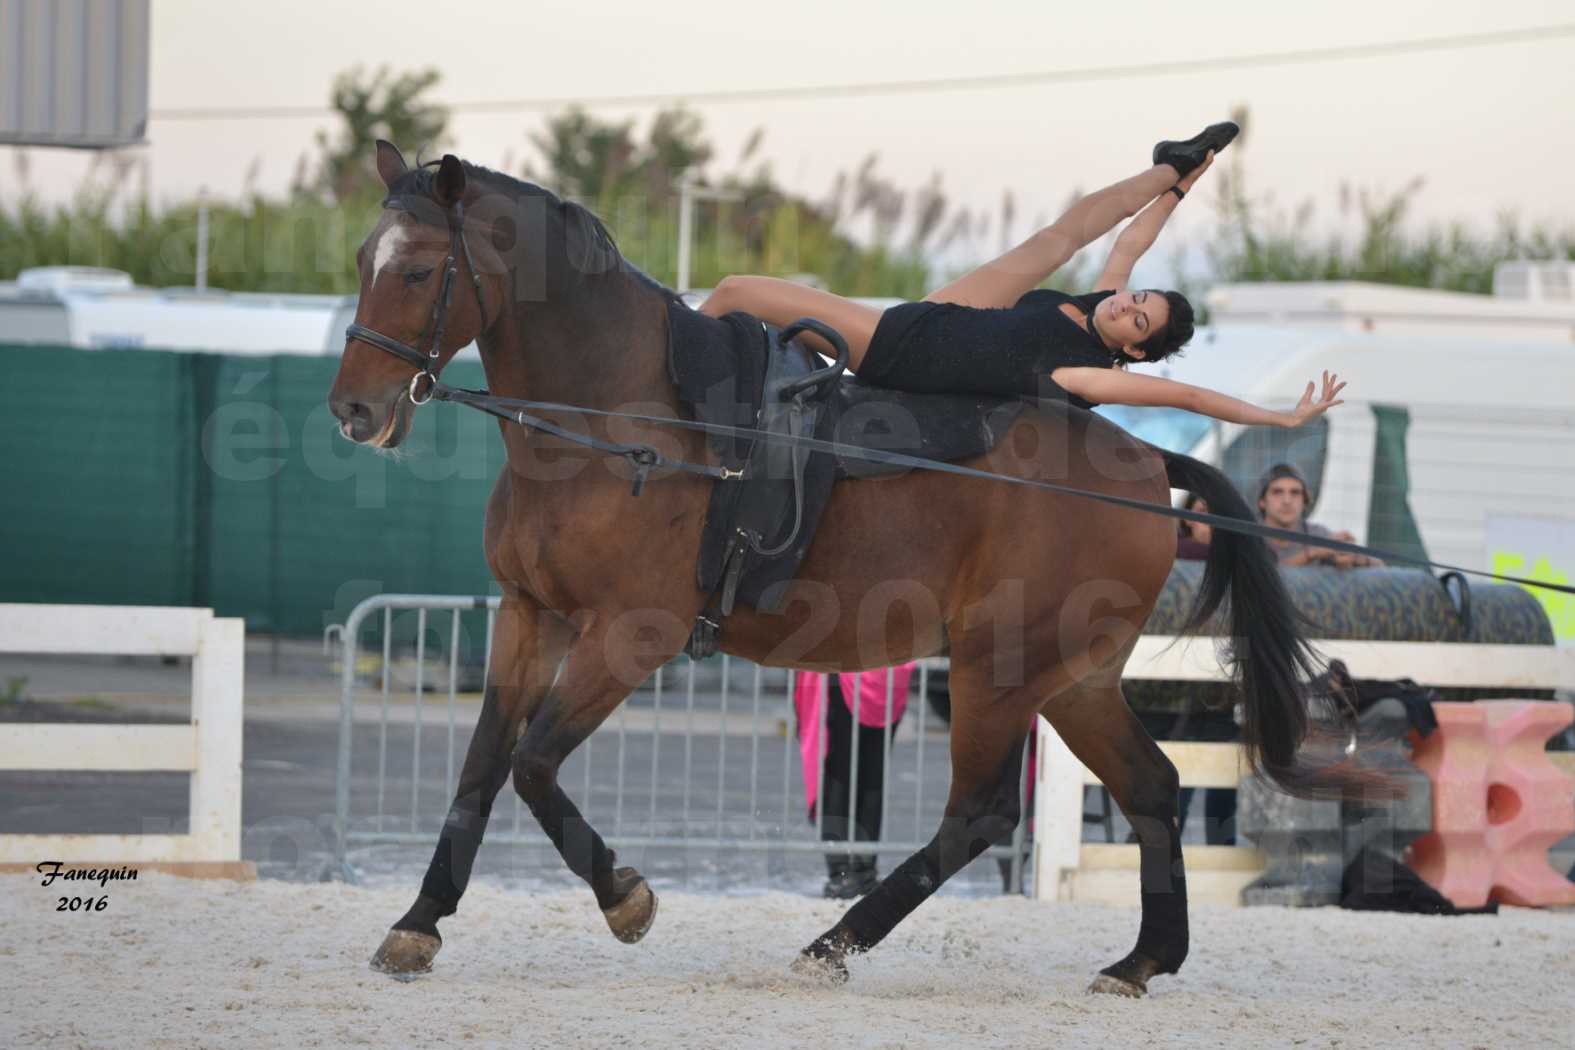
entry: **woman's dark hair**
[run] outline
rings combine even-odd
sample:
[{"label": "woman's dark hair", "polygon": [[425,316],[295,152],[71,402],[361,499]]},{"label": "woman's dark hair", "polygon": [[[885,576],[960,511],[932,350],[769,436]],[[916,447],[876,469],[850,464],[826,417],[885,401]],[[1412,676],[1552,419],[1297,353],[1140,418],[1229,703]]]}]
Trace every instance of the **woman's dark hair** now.
[{"label": "woman's dark hair", "polygon": [[1157,363],[1179,352],[1194,335],[1194,311],[1188,299],[1177,291],[1164,291],[1163,295],[1169,305],[1169,319],[1165,325],[1143,342],[1136,344],[1144,353],[1143,363]]}]

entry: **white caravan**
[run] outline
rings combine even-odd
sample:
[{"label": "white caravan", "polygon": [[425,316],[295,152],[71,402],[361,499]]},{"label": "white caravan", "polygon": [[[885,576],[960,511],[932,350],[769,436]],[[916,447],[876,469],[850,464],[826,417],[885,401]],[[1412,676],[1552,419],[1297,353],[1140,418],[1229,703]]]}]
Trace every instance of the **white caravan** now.
[{"label": "white caravan", "polygon": [[232,292],[210,289],[139,287],[122,271],[83,267],[44,267],[22,271],[15,282],[0,282],[0,342],[64,345],[85,349],[153,349],[234,354],[274,354],[337,355],[344,347],[343,331],[353,318],[356,296]]}]

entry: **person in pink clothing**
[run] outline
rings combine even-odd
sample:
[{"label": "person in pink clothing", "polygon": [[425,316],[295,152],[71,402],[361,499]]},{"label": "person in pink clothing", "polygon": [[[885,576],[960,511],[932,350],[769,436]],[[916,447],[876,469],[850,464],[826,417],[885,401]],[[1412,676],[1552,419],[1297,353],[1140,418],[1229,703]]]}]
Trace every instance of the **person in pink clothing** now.
[{"label": "person in pink clothing", "polygon": [[[809,672],[797,673],[794,691],[804,781],[810,819],[815,819],[817,801],[824,805],[821,836],[823,841],[878,841],[881,829],[887,725],[893,736],[905,710],[914,664],[906,664],[897,667],[828,676]],[[822,893],[829,898],[845,899],[863,895],[879,884],[875,856],[827,853],[828,879]],[[855,747],[857,751],[856,785],[851,777]],[[855,809],[855,828],[849,828],[849,809]]]}]

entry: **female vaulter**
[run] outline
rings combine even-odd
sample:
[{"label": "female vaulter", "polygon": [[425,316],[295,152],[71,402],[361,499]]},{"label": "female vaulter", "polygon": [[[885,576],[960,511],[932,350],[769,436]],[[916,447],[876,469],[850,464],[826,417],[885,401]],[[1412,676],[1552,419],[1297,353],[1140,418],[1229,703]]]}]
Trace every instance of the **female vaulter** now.
[{"label": "female vaulter", "polygon": [[[1233,423],[1296,427],[1343,402],[1335,399],[1346,384],[1325,371],[1320,392],[1310,381],[1299,403],[1289,412],[1271,411],[1208,389],[1129,371],[1132,363],[1158,363],[1181,349],[1193,335],[1193,307],[1179,291],[1128,290],[1131,271],[1185,194],[1240,131],[1233,122],[1211,125],[1193,139],[1158,143],[1148,170],[1083,197],[1055,222],[1004,254],[917,301],[883,310],[781,279],[736,275],[722,280],[700,309],[711,317],[742,310],[780,327],[807,315],[838,329],[849,346],[849,368],[866,381],[910,391],[1058,397],[1084,409],[1101,404],[1177,407]],[[1120,235],[1092,292],[1076,296],[1036,287],[1081,249],[1133,215],[1137,217]],[[832,348],[814,335],[803,336],[813,348],[829,355]]]}]

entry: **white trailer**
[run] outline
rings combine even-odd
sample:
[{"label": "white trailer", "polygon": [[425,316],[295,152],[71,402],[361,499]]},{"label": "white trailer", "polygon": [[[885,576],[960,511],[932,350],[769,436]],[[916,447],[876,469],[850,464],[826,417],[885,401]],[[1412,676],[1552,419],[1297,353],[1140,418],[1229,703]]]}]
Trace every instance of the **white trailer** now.
[{"label": "white trailer", "polygon": [[353,316],[356,296],[252,293],[176,288],[157,289],[135,286],[127,273],[87,267],[47,267],[22,271],[15,282],[0,282],[0,341],[55,344],[85,349],[154,349],[235,354],[338,354],[344,346],[343,332]]}]

